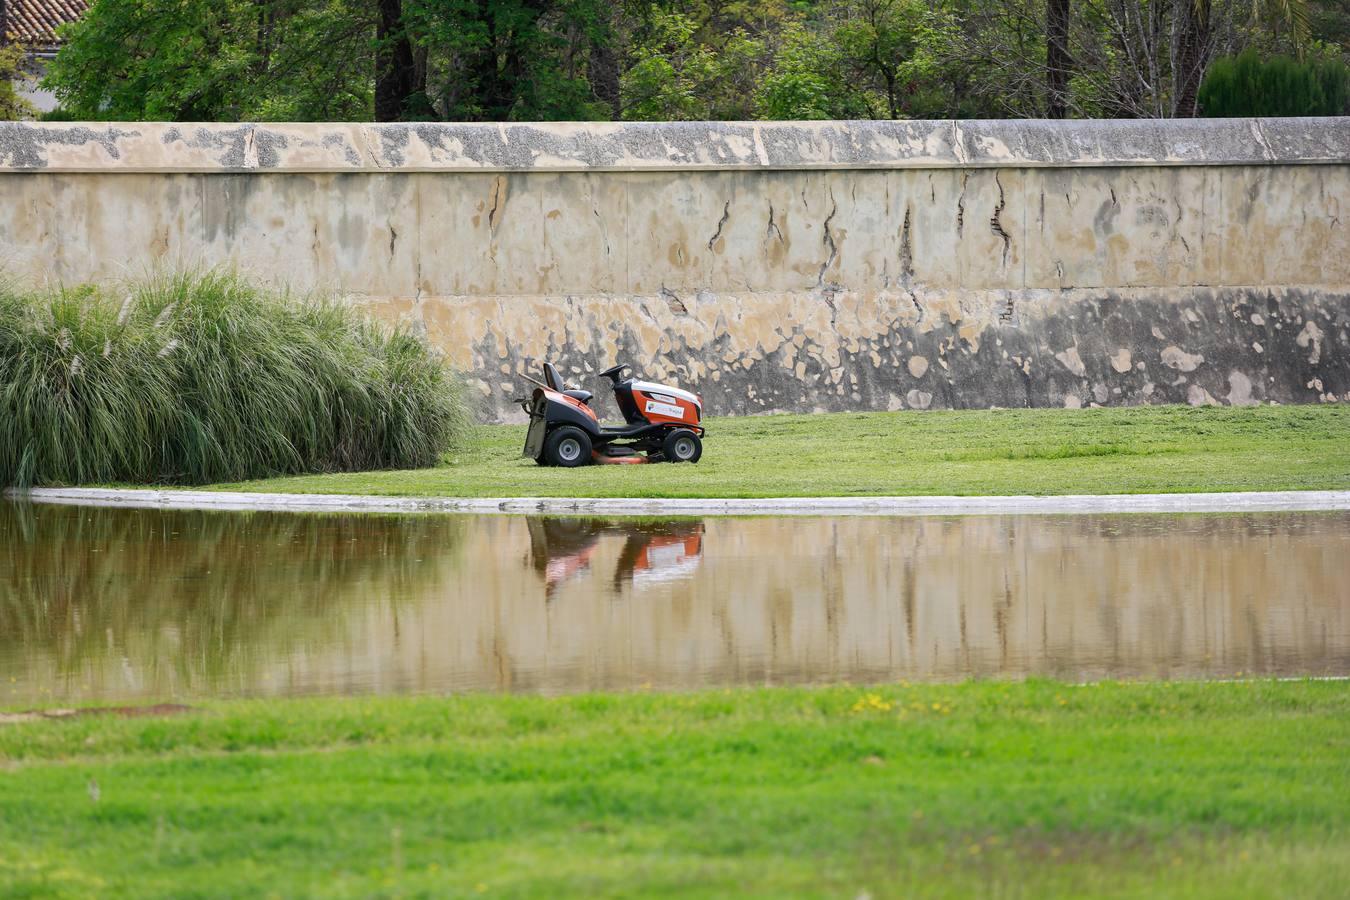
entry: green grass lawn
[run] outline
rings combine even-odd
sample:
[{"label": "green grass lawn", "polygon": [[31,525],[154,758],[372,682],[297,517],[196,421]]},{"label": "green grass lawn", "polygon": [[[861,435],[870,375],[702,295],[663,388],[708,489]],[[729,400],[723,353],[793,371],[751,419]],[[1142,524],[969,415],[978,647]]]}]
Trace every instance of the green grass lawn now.
[{"label": "green grass lawn", "polygon": [[792,415],[709,420],[703,460],[695,466],[590,466],[573,470],[542,468],[521,457],[523,426],[483,426],[447,464],[435,469],[292,477],[217,486],[227,490],[425,496],[738,497],[1122,493],[1350,488],[1350,405],[1235,408],[1143,407],[1078,410],[1014,410]]},{"label": "green grass lawn", "polygon": [[747,896],[896,897],[913,896],[1344,897],[1350,878],[1350,685],[1343,682],[1117,683],[1083,686],[1035,682],[578,696],[559,698],[492,696],[213,702],[180,717],[125,719],[106,716],[0,725],[0,896]]}]

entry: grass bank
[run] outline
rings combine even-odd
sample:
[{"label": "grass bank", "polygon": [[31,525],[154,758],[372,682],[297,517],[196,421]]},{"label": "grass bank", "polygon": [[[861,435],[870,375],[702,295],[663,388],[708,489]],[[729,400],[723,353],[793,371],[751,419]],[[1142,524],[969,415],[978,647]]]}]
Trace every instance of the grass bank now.
[{"label": "grass bank", "polygon": [[1143,683],[1084,686],[1031,682],[582,696],[554,699],[494,696],[217,702],[182,717],[127,719],[106,716],[0,725],[0,893],[9,896],[577,896],[743,895],[756,896],[1343,896],[1350,865],[1350,685],[1334,682]]},{"label": "grass bank", "polygon": [[593,466],[570,470],[542,468],[519,456],[525,429],[519,426],[484,426],[444,465],[427,470],[325,475],[218,485],[228,490],[422,496],[734,497],[1046,494],[1341,489],[1350,487],[1350,405],[1239,408],[1142,407],[1078,410],[1017,410],[796,415],[710,419],[704,457],[696,466]]}]

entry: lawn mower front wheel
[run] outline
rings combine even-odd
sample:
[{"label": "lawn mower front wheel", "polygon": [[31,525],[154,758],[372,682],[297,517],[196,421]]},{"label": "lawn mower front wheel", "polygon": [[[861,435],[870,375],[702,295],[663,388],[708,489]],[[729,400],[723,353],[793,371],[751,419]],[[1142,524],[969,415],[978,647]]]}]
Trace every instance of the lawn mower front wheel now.
[{"label": "lawn mower front wheel", "polygon": [[564,467],[577,467],[591,462],[592,452],[592,443],[590,437],[582,430],[573,426],[563,426],[555,429],[549,433],[545,440],[543,452],[545,462],[549,465]]},{"label": "lawn mower front wheel", "polygon": [[701,441],[697,434],[687,429],[675,429],[665,436],[662,446],[662,455],[669,462],[679,462],[696,463],[701,458],[702,448]]}]

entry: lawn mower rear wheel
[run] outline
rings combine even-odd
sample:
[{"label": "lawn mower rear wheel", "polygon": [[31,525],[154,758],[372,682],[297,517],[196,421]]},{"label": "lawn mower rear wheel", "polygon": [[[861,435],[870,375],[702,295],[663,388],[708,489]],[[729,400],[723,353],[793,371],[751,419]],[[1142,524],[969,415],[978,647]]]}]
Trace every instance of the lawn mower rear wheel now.
[{"label": "lawn mower rear wheel", "polygon": [[562,426],[551,431],[546,438],[544,445],[544,457],[548,464],[561,467],[576,467],[590,463],[592,456],[592,440],[582,429],[572,426]]}]

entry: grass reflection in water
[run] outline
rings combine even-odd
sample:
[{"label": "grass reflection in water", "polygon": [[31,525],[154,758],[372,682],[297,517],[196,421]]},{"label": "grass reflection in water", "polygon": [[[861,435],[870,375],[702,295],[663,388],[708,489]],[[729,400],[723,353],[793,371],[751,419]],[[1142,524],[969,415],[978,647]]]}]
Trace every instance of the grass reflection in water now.
[{"label": "grass reflection in water", "polygon": [[348,617],[371,602],[394,603],[446,578],[457,564],[466,522],[456,517],[312,515],[135,510],[0,504],[0,659],[21,666],[27,678],[43,672],[60,681],[121,679],[119,687],[165,694],[211,686],[225,691],[255,683],[260,668],[279,659],[316,650],[350,632]]}]

